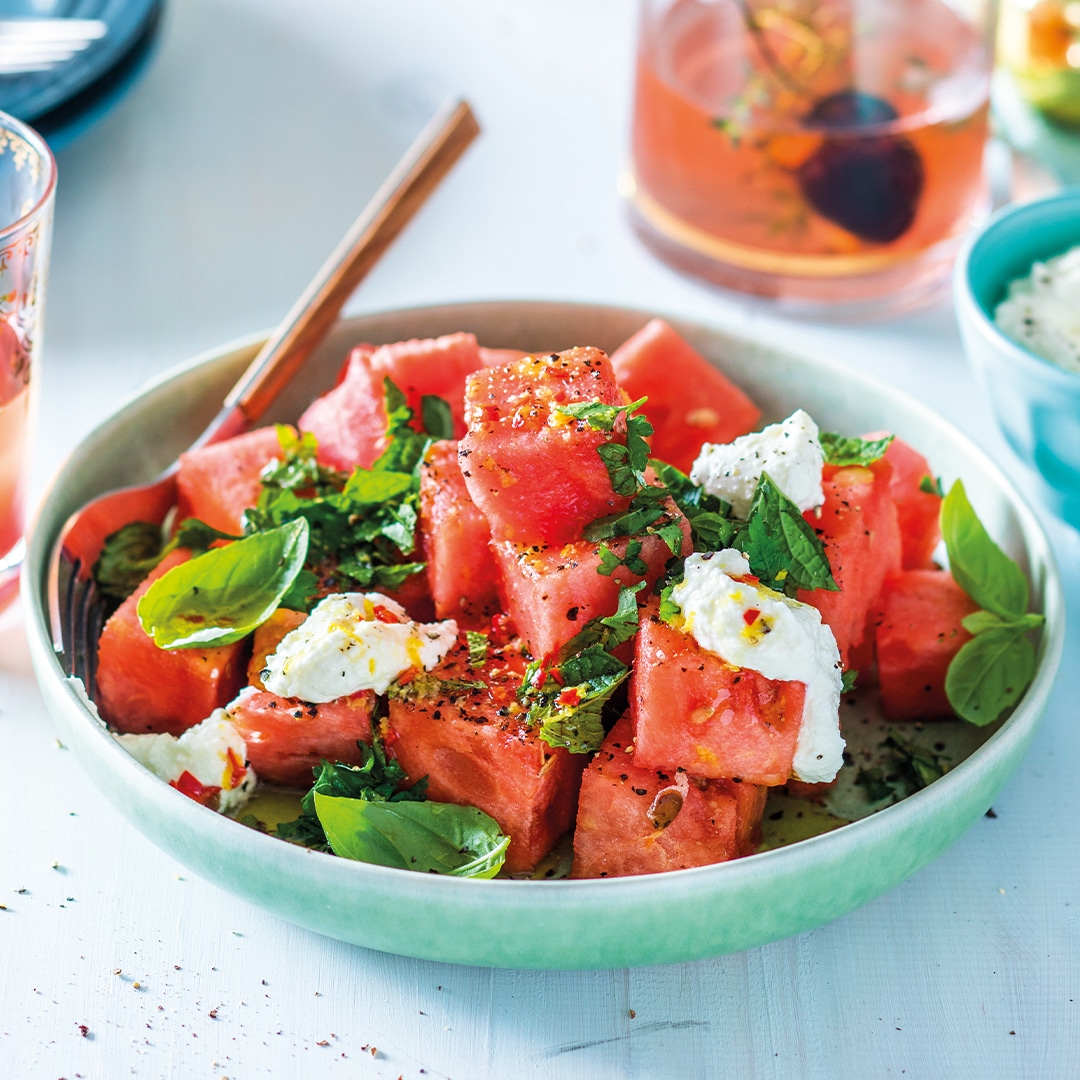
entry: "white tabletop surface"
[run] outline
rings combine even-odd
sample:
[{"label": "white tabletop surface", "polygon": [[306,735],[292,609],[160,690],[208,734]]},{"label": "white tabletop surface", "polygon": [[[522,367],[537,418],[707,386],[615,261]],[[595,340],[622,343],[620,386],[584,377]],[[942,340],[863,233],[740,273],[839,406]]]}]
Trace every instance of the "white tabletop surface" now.
[{"label": "white tabletop surface", "polygon": [[[16,606],[0,629],[0,1077],[521,1077],[995,1077],[1080,1075],[1080,859],[1072,761],[1080,752],[1076,631],[1070,631],[1060,683],[1030,752],[987,817],[911,881],[829,926],[742,954],[655,969],[547,973],[468,969],[383,955],[304,932],[192,876],[122,819],[61,746],[32,677]],[[929,401],[1023,482],[967,370],[949,303],[886,322],[841,325],[791,321],[685,280],[651,259],[629,232],[614,183],[626,153],[634,26],[631,0],[307,0],[179,0],[169,5],[159,51],[142,84],[96,127],[62,151],[36,470],[36,491],[81,437],[125,395],[177,361],[277,322],[403,149],[446,95],[470,98],[485,134],[352,299],[349,313],[436,302],[498,298],[572,299],[626,304],[703,319],[809,353],[830,355]],[[1065,578],[1071,613],[1080,605],[1080,536],[1042,512]]]}]

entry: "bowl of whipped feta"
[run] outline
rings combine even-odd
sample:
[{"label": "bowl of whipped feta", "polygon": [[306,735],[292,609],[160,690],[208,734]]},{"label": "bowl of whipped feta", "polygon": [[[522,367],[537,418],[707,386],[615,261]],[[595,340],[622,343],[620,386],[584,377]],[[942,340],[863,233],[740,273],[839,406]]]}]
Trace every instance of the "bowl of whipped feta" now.
[{"label": "bowl of whipped feta", "polygon": [[1052,508],[1073,524],[1080,522],[1080,188],[1069,188],[1044,198],[1002,209],[967,240],[957,261],[954,280],[955,307],[967,357],[1011,449],[1037,474],[1035,485]]}]

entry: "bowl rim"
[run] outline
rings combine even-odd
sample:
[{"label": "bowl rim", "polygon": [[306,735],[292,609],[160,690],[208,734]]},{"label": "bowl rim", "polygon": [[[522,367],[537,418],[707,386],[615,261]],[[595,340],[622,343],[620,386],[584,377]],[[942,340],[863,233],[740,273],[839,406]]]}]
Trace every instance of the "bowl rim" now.
[{"label": "bowl rim", "polygon": [[[962,327],[977,333],[982,340],[1019,367],[1023,373],[1070,394],[1080,394],[1080,373],[1067,370],[1035,353],[1012,338],[997,326],[991,313],[976,295],[971,280],[971,266],[983,246],[994,243],[998,230],[1029,214],[1039,214],[1053,207],[1074,205],[1080,220],[1080,186],[1073,186],[1028,202],[1005,205],[995,212],[983,225],[966,236],[959,250],[954,271],[954,303]],[[1047,254],[1044,258],[1048,259],[1065,253],[1065,248]],[[1003,295],[1013,278],[1000,283]],[[1076,243],[1080,246],[1080,224]],[[965,349],[970,359],[971,351]]]},{"label": "bowl rim", "polygon": [[[130,395],[82,440],[55,473],[33,521],[26,564],[30,576],[27,629],[35,669],[48,701],[61,701],[67,718],[75,717],[137,792],[149,799],[171,798],[170,813],[197,838],[226,829],[254,854],[266,853],[274,862],[283,861],[349,884],[342,887],[397,892],[405,881],[411,893],[472,908],[479,896],[520,897],[522,910],[566,896],[597,903],[619,899],[621,906],[665,888],[665,882],[681,882],[688,895],[715,900],[718,890],[740,889],[743,884],[778,877],[780,871],[812,870],[824,857],[831,862],[904,824],[931,823],[935,806],[952,792],[976,787],[981,774],[996,763],[1000,768],[1029,741],[1051,694],[1064,645],[1064,598],[1057,563],[1043,527],[1024,498],[988,455],[950,422],[907,393],[888,387],[890,399],[958,440],[1003,494],[1015,514],[1024,543],[1041,575],[1046,623],[1038,645],[1038,667],[1033,681],[1015,710],[976,751],[932,785],[861,820],[790,845],[725,863],[647,875],[599,880],[515,881],[475,881],[436,875],[425,875],[341,859],[296,847],[232,821],[222,826],[221,816],[174,791],[138,763],[95,716],[73,683],[65,677],[52,644],[47,585],[48,560],[62,522],[53,508],[60,479],[90,444],[105,437],[119,416],[205,365],[224,364],[242,352],[253,353],[267,336],[259,332],[206,351],[166,371]],[[763,338],[735,334],[704,320],[626,307],[575,302],[506,300],[422,306],[366,313],[342,321],[349,326],[379,318],[401,321],[480,310],[489,316],[522,308],[598,312],[666,318],[678,331],[689,328],[725,336],[748,346],[761,347],[882,389],[888,385],[833,360],[777,348]],[[43,522],[52,513],[48,531]]]}]

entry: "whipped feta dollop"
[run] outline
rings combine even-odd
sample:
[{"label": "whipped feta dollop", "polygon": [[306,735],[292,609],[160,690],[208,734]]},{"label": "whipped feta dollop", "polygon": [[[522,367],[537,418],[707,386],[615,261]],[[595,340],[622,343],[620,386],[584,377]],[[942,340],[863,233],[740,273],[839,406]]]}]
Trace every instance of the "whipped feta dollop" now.
[{"label": "whipped feta dollop", "polygon": [[413,622],[400,604],[379,593],[342,593],[325,597],[299,626],[288,633],[269,657],[261,680],[270,693],[319,704],[366,689],[384,694],[392,682],[411,668],[430,671],[456,643],[459,628],[453,619],[429,624]]},{"label": "whipped feta dollop", "polygon": [[[686,560],[684,580],[673,588],[671,598],[680,608],[685,620],[683,628],[703,648],[740,667],[751,669],[770,679],[803,682],[807,687],[793,764],[795,777],[809,783],[831,782],[841,766],[844,744],[838,721],[842,684],[842,665],[835,638],[815,607],[786,597],[752,581],[736,580],[751,575],[748,561],[741,553],[729,548],[720,552],[690,555]],[[748,624],[745,615],[751,609],[760,613]]]},{"label": "whipped feta dollop", "polygon": [[216,709],[210,716],[178,737],[163,733],[135,734],[119,734],[114,737],[145,767],[167,783],[176,783],[186,771],[204,787],[220,789],[217,808],[220,813],[229,813],[244,805],[256,786],[256,775],[246,764],[246,743],[224,709]]},{"label": "whipped feta dollop", "polygon": [[1007,296],[995,309],[994,321],[1003,332],[1017,343],[1046,360],[1066,370],[1080,373],[1080,245],[1044,262],[1035,262],[1029,274],[1010,283]]},{"label": "whipped feta dollop", "polygon": [[821,477],[824,460],[817,423],[803,410],[798,409],[782,422],[770,425],[758,432],[739,437],[729,444],[705,443],[690,471],[690,479],[709,493],[730,502],[736,516],[743,519],[747,516],[760,475],[766,471],[776,485],[803,511],[819,508],[824,500]]}]

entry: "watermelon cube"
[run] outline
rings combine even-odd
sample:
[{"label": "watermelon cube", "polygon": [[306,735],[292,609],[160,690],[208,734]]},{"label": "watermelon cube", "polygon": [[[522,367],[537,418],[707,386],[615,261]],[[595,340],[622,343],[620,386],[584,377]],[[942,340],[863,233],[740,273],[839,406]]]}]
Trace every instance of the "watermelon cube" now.
[{"label": "watermelon cube", "polygon": [[295,787],[309,788],[313,780],[313,770],[323,758],[334,763],[360,764],[362,759],[356,742],[371,743],[371,719],[376,695],[369,690],[325,703],[311,704],[294,699],[278,697],[263,690],[247,688],[226,708],[246,744],[246,758],[260,780]]},{"label": "watermelon cube", "polygon": [[[505,607],[533,656],[539,658],[553,654],[591,619],[615,614],[620,588],[645,581],[647,595],[673,556],[666,543],[656,535],[641,538],[639,557],[648,569],[644,576],[634,574],[624,565],[619,566],[609,575],[600,574],[602,554],[600,544],[578,541],[559,546],[515,544],[511,541],[493,541],[491,545],[499,571]],[[618,558],[624,558],[630,541],[626,538],[606,541],[606,547]],[[690,552],[689,525],[679,516],[684,527],[683,556]]]},{"label": "watermelon cube", "polygon": [[190,558],[190,552],[180,548],[166,556],[134,593],[125,600],[107,621],[98,642],[97,690],[96,701],[102,717],[114,730],[125,733],[166,733],[177,736],[231,701],[243,684],[246,667],[246,641],[223,646],[160,650],[138,621],[137,605],[152,583],[173,567]]},{"label": "watermelon cube", "polygon": [[653,455],[688,473],[703,443],[727,443],[753,430],[760,419],[761,410],[752,400],[695,350],[663,320],[654,319],[613,352],[611,359],[616,379],[632,400],[648,397],[642,410],[656,429],[651,441]]},{"label": "watermelon cube", "polygon": [[700,647],[693,637],[660,620],[655,599],[642,610],[630,687],[630,709],[636,745],[635,761],[644,768],[670,771],[680,767],[691,774],[712,778],[737,778],[754,785],[780,785],[789,779],[799,734],[805,691],[804,683],[774,681],[748,669],[739,669]]},{"label": "watermelon cube", "polygon": [[892,468],[890,490],[896,504],[902,543],[902,569],[930,569],[934,567],[933,554],[941,538],[940,525],[940,512],[942,497],[933,490],[924,490],[924,481],[934,479],[927,459],[899,438],[894,438],[885,454],[885,460]]},{"label": "watermelon cube", "polygon": [[404,394],[417,419],[414,425],[420,428],[421,398],[427,394],[441,397],[449,404],[454,422],[456,439],[465,434],[464,403],[466,377],[484,366],[475,335],[460,332],[433,339],[416,339],[380,346],[371,356],[370,367],[381,388],[383,378],[388,376]]},{"label": "watermelon cube", "polygon": [[260,473],[267,464],[283,455],[276,427],[263,427],[220,442],[180,454],[177,477],[178,499],[177,520],[195,516],[220,531],[236,535],[242,532],[242,517],[244,510],[255,506],[262,491]]},{"label": "watermelon cube", "polygon": [[478,628],[500,610],[497,584],[498,574],[489,546],[491,532],[486,518],[472,501],[461,472],[457,441],[439,441],[431,445],[421,468],[419,523],[428,583],[437,619],[454,618],[472,628]]},{"label": "watermelon cube", "polygon": [[979,607],[960,587],[947,570],[908,570],[890,575],[885,584],[876,636],[879,681],[883,711],[890,720],[928,719],[954,715],[944,689],[949,662],[972,636],[962,627],[962,620]]},{"label": "watermelon cube", "polygon": [[579,538],[583,527],[597,518],[625,509],[629,499],[614,493],[607,468],[596,450],[604,443],[624,440],[625,424],[620,416],[615,434],[594,430],[585,423],[558,411],[559,405],[595,401],[618,406],[627,401],[615,382],[609,358],[596,348],[577,348],[560,354],[530,356],[500,367],[482,369],[468,379],[466,391],[466,418],[469,428],[459,447],[462,470],[471,497],[489,521],[494,539],[560,545]]},{"label": "watermelon cube", "polygon": [[[525,663],[522,655],[511,649],[491,651],[484,667],[469,668],[467,648],[462,643],[429,676],[418,680],[415,693],[392,697],[382,730],[387,748],[405,770],[411,783],[427,776],[427,795],[433,800],[477,807],[493,817],[511,840],[505,866],[510,873],[530,872],[573,824],[578,789],[586,758],[548,745],[523,723],[517,698]],[[457,689],[449,680],[483,683],[483,688]]]},{"label": "watermelon cube", "polygon": [[822,541],[839,591],[815,590],[798,592],[798,599],[819,608],[823,620],[833,631],[845,668],[851,668],[853,653],[864,640],[869,616],[875,608],[885,577],[901,566],[901,540],[896,506],[891,493],[892,469],[886,461],[880,459],[869,466],[825,467],[823,474],[824,503],[818,511],[808,511],[803,515]]},{"label": "watermelon cube", "polygon": [[647,874],[724,862],[752,851],[764,806],[766,789],[752,784],[696,777],[681,770],[655,770],[640,764],[629,717],[619,719],[588,767],[582,780],[574,838],[573,877],[588,878]]}]

